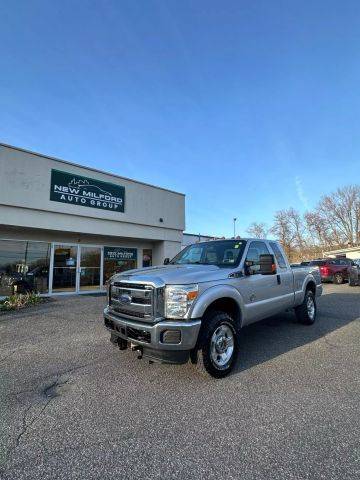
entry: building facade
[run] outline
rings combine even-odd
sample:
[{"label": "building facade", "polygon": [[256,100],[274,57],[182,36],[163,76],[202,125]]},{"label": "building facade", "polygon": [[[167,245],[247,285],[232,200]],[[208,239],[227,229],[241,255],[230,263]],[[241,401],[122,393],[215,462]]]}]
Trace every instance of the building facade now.
[{"label": "building facade", "polygon": [[183,233],[182,242],[182,248],[184,248],[189,245],[196,243],[213,240],[217,239],[217,237],[207,235],[197,234],[187,233]]},{"label": "building facade", "polygon": [[31,288],[45,294],[81,293],[103,291],[106,280],[114,273],[134,268],[161,264],[166,257],[172,258],[181,248],[183,231],[185,227],[185,195],[161,188],[7,145],[0,144],[0,296],[5,296],[22,289]]},{"label": "building facade", "polygon": [[344,257],[355,260],[360,259],[360,246],[354,246],[356,247],[351,247],[340,249],[329,251],[323,252],[323,257],[332,257],[336,258],[337,257],[344,258]]}]

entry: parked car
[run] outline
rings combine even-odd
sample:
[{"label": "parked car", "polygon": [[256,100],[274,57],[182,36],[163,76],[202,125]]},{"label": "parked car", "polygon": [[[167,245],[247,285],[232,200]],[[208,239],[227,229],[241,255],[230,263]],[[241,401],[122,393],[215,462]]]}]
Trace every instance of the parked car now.
[{"label": "parked car", "polygon": [[358,259],[353,259],[353,263],[360,269],[360,258]]},{"label": "parked car", "polygon": [[319,268],[322,282],[331,282],[337,284],[341,284],[349,280],[352,263],[351,259],[343,258],[326,258],[322,259],[318,259],[310,261],[310,266],[318,266]]},{"label": "parked car", "polygon": [[111,335],[110,341],[122,350],[130,347],[138,352],[138,358],[145,356],[151,360],[166,363],[185,363],[189,360],[216,378],[224,377],[232,370],[239,347],[238,339],[242,327],[292,308],[299,322],[308,325],[314,324],[316,316],[316,299],[322,292],[321,278],[318,267],[300,267],[292,269],[279,243],[272,241],[256,239],[233,239],[202,242],[188,246],[170,261],[165,259],[165,265],[128,271],[114,275],[108,284],[108,304],[104,311],[104,322]]},{"label": "parked car", "polygon": [[360,259],[354,259],[352,262],[352,266],[350,271],[349,284],[351,286],[359,286],[360,284]]}]

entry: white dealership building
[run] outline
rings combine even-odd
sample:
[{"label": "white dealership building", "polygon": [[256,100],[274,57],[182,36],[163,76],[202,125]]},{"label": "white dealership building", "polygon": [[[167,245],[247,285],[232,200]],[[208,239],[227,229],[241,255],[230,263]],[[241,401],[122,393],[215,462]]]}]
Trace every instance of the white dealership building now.
[{"label": "white dealership building", "polygon": [[185,227],[185,198],[183,194],[66,161],[0,143],[0,296],[10,295],[16,289],[28,285],[45,294],[81,293],[103,291],[106,279],[115,272],[138,267],[162,264],[165,257],[172,257],[181,249],[183,231]]}]

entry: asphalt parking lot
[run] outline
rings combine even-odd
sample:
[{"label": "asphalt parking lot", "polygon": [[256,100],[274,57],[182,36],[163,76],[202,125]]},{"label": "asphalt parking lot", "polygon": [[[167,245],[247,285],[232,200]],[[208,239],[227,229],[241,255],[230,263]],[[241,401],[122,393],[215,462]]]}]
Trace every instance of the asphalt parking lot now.
[{"label": "asphalt parking lot", "polygon": [[360,476],[360,287],[325,285],[325,294],[319,301],[317,323],[310,327],[297,324],[292,314],[288,313],[244,329],[241,341],[241,353],[235,373],[221,381],[199,375],[190,364],[183,366],[150,365],[130,351],[121,352],[109,343],[109,334],[104,330],[101,315],[106,297],[64,297],[25,311],[0,316],[0,412],[1,428],[0,477],[4,479],[52,479],[167,478],[190,479],[194,478],[289,479],[354,479]]}]

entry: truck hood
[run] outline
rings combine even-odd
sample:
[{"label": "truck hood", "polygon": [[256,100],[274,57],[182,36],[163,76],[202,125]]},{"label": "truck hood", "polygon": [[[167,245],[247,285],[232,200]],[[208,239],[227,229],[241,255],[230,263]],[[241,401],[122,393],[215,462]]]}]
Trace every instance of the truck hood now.
[{"label": "truck hood", "polygon": [[161,281],[165,284],[185,284],[198,283],[221,280],[228,278],[229,273],[234,270],[213,265],[167,265],[165,266],[150,267],[139,269],[129,270],[116,275],[111,279],[116,281],[123,280],[131,280],[143,282]]}]

